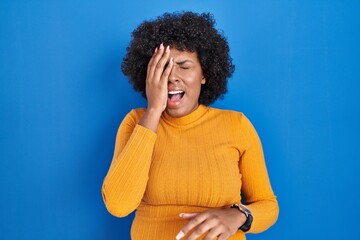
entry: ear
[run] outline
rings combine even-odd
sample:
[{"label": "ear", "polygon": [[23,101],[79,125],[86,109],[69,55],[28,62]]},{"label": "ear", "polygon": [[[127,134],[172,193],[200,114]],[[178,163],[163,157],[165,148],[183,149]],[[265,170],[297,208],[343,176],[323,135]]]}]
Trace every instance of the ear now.
[{"label": "ear", "polygon": [[206,80],[204,76],[203,75],[201,82],[201,84],[205,84],[206,82]]}]

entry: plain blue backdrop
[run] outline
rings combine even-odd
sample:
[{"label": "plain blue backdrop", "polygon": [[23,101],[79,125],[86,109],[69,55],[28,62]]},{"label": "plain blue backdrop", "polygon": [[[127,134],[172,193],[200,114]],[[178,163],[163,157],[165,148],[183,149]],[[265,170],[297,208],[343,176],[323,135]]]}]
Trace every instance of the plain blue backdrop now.
[{"label": "plain blue backdrop", "polygon": [[184,10],[213,13],[217,22],[217,28],[222,29],[228,39],[236,70],[229,82],[229,91],[224,100],[217,101],[213,106],[244,112],[255,126],[261,138],[272,184],[280,205],[280,215],[277,223],[269,230],[261,234],[248,236],[249,240],[271,239],[277,240],[324,239],[359,239],[358,218],[360,214],[359,159],[357,151],[359,147],[360,101],[359,95],[360,67],[360,1],[295,0],[251,1],[190,0],[174,1],[65,0],[61,1],[37,0],[32,1],[0,0],[0,7],[0,191],[0,239],[129,239],[130,227],[134,214],[122,219],[115,218],[106,211],[101,198],[101,184],[111,161],[117,128],[125,114],[132,108],[145,107],[146,103],[132,88],[120,71],[120,65],[130,38],[131,31],[146,19],[152,19],[165,12]]}]

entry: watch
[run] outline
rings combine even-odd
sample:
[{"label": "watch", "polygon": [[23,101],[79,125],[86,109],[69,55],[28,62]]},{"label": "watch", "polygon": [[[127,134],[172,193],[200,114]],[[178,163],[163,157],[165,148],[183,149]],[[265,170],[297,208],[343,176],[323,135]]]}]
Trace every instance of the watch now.
[{"label": "watch", "polygon": [[250,230],[253,219],[253,217],[250,210],[248,208],[241,204],[233,204],[232,203],[231,208],[236,208],[243,213],[244,213],[247,219],[243,225],[239,227],[239,230],[246,232]]}]

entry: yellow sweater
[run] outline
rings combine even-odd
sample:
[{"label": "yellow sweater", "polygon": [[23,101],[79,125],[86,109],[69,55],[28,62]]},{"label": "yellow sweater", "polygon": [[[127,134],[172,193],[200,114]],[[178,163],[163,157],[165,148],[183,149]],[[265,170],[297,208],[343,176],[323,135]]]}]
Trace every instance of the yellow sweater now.
[{"label": "yellow sweater", "polygon": [[[110,168],[104,180],[102,189],[103,199],[108,211],[115,216],[122,217],[126,216],[136,209],[136,214],[131,229],[131,236],[132,240],[174,239],[177,233],[188,222],[179,217],[180,212],[200,212],[210,208],[224,208],[241,201],[241,194],[245,199],[247,206],[252,212],[254,218],[250,232],[257,233],[265,230],[276,222],[279,210],[276,198],[270,184],[259,138],[254,128],[248,119],[241,113],[233,111],[217,109],[200,105],[195,111],[186,116],[179,118],[173,118],[164,112],[160,120],[157,133],[139,125],[139,121],[145,112],[145,109],[132,110],[124,119],[120,126],[117,134],[114,155]],[[235,240],[245,239],[245,235],[241,230],[230,239]]]}]

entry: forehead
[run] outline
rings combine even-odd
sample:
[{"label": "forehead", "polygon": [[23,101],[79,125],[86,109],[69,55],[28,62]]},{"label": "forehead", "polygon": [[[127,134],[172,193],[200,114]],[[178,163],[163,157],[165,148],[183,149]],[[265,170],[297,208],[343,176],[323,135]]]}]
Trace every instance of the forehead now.
[{"label": "forehead", "polygon": [[196,52],[182,51],[178,50],[174,48],[171,48],[170,51],[170,57],[174,57],[173,58],[175,62],[180,62],[188,60],[192,61],[194,63],[199,63],[199,61],[198,56]]}]

